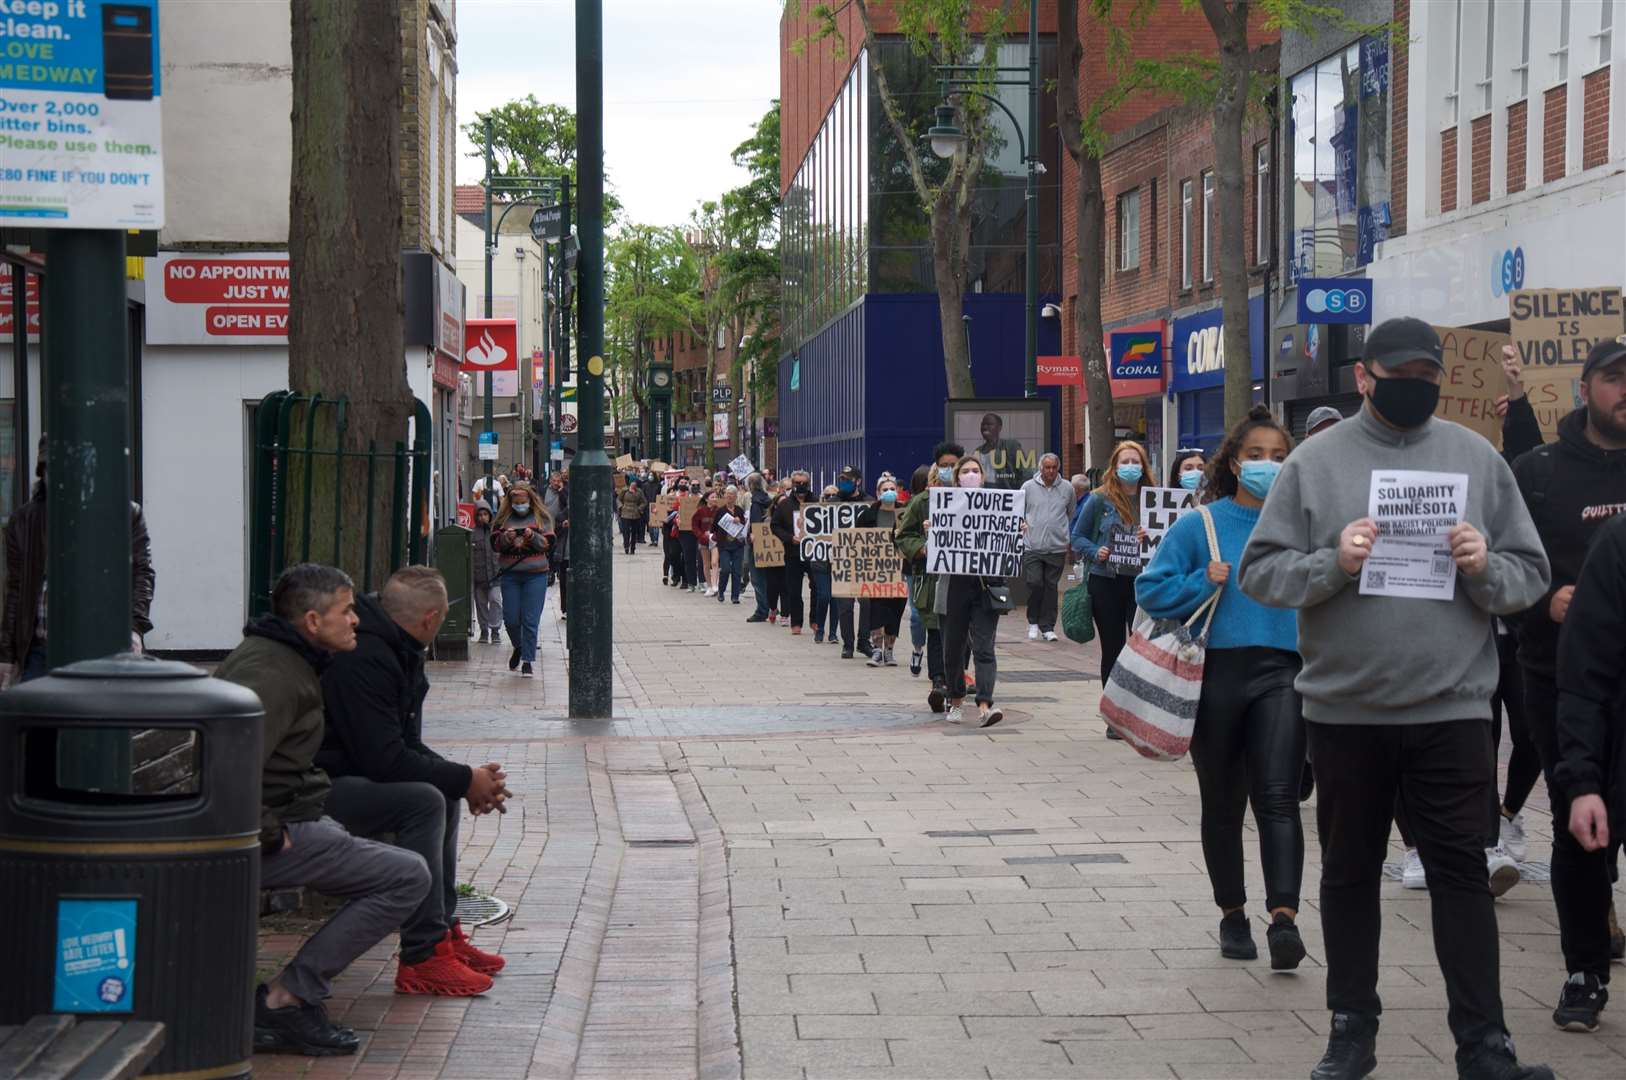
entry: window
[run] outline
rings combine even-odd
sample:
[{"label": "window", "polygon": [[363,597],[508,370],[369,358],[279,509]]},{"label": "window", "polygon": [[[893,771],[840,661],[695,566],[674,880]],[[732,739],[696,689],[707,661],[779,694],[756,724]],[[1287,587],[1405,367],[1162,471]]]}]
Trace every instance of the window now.
[{"label": "window", "polygon": [[1598,40],[1597,63],[1603,65],[1610,62],[1611,55],[1613,0],[1603,0],[1601,7],[1600,30],[1594,37]]},{"label": "window", "polygon": [[1446,98],[1445,127],[1449,128],[1458,124],[1461,86],[1463,15],[1463,0],[1455,0],[1455,9],[1453,42],[1453,76]]},{"label": "window", "polygon": [[1215,189],[1214,175],[1211,170],[1201,173],[1202,191],[1201,222],[1201,266],[1202,282],[1207,283],[1213,282],[1212,241],[1212,224]]},{"label": "window", "polygon": [[1155,176],[1150,182],[1149,189],[1149,209],[1148,220],[1149,242],[1149,264],[1153,267],[1157,267],[1159,209],[1158,204],[1158,189],[1157,180]]},{"label": "window", "polygon": [[1181,282],[1182,289],[1190,289],[1192,285],[1191,242],[1190,228],[1193,205],[1193,182],[1188,179],[1181,182],[1181,197],[1179,242],[1180,246]]},{"label": "window", "polygon": [[1137,188],[1118,197],[1118,247],[1119,251],[1118,270],[1125,271],[1138,268],[1140,261],[1140,193]]},{"label": "window", "polygon": [[1530,53],[1532,0],[1523,0],[1520,63],[1513,69],[1518,76],[1520,98],[1529,97],[1529,65]]},{"label": "window", "polygon": [[1496,3],[1490,3],[1487,7],[1483,77],[1476,85],[1480,91],[1480,112],[1489,111],[1492,107],[1492,93],[1494,62],[1495,22]]},{"label": "window", "polygon": [[1270,261],[1272,242],[1270,227],[1272,200],[1270,149],[1269,142],[1262,142],[1254,148],[1255,174],[1255,242],[1254,257],[1256,265],[1262,265]]},{"label": "window", "polygon": [[1568,77],[1568,63],[1571,20],[1571,0],[1560,0],[1559,37],[1557,48],[1551,54],[1555,60],[1555,83],[1564,82]]}]

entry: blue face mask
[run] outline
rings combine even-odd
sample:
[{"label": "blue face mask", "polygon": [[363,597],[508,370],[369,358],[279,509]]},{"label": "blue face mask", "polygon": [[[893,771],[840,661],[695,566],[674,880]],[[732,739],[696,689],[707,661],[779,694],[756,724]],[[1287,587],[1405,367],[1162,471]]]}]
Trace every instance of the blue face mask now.
[{"label": "blue face mask", "polygon": [[1181,487],[1187,490],[1196,490],[1200,487],[1203,475],[1201,470],[1189,470],[1179,474],[1179,479]]},{"label": "blue face mask", "polygon": [[881,493],[880,498],[881,503],[889,505],[895,504],[897,499],[897,492],[894,490],[888,490]]},{"label": "blue face mask", "polygon": [[1137,463],[1129,465],[1121,465],[1116,468],[1116,475],[1123,482],[1127,484],[1138,484],[1143,477],[1143,467]]},{"label": "blue face mask", "polygon": [[849,480],[840,480],[837,485],[838,492],[842,495],[849,495],[854,491],[855,487],[854,483]]},{"label": "blue face mask", "polygon": [[1261,500],[1266,498],[1282,467],[1281,462],[1262,460],[1241,462],[1239,473],[1240,484],[1248,493]]},{"label": "blue face mask", "polygon": [[940,466],[937,471],[939,482],[945,484],[952,484],[954,479],[954,471],[952,466]]}]

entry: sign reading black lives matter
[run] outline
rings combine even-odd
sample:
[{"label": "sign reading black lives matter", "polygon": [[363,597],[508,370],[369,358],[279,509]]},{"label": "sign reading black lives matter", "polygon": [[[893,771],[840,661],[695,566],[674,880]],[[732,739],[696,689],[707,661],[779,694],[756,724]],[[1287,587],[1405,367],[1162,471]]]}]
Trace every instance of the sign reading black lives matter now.
[{"label": "sign reading black lives matter", "polygon": [[932,488],[927,543],[928,573],[1012,578],[1019,574],[1024,546],[1022,528],[1025,512],[1025,493],[1020,490],[998,489]]},{"label": "sign reading black lives matter", "polygon": [[853,528],[865,503],[810,503],[802,508],[800,555],[803,562],[829,562],[835,532],[839,529]]},{"label": "sign reading black lives matter", "polygon": [[1165,488],[1141,487],[1140,492],[1140,521],[1146,532],[1146,540],[1143,546],[1143,564],[1148,563],[1175,520],[1196,508],[1197,492],[1179,488]]}]

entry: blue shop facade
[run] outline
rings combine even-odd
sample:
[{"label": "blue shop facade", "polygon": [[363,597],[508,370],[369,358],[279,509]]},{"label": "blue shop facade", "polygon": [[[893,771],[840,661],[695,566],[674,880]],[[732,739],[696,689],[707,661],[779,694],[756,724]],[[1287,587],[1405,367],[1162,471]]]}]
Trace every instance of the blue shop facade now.
[{"label": "blue shop facade", "polygon": [[[829,482],[845,464],[860,466],[868,489],[884,469],[906,479],[944,437],[947,385],[927,212],[914,189],[907,161],[871,88],[870,52],[861,50],[781,199],[782,350],[778,363],[779,473],[806,467],[817,484]],[[974,196],[964,325],[978,399],[1021,398],[1025,380],[1025,164],[1007,118],[995,109]],[[1046,168],[1037,185],[1039,306],[1059,303],[1062,278],[1060,262],[1061,153],[1053,95],[1043,95],[1036,154]],[[940,99],[937,73],[901,39],[880,39],[879,59],[913,129],[924,132]],[[1061,318],[1038,318],[1040,356],[1060,353]],[[1040,388],[1050,410],[1048,450],[1060,451],[1060,389]],[[1020,41],[1000,46],[999,66],[1019,68],[1027,64],[1027,44]],[[1015,86],[994,88],[1013,113],[1026,116],[1026,90]],[[1052,39],[1040,43],[1041,78],[1054,79],[1057,53]],[[925,152],[924,166],[935,181],[949,165]],[[802,150],[786,146],[786,158]]]}]

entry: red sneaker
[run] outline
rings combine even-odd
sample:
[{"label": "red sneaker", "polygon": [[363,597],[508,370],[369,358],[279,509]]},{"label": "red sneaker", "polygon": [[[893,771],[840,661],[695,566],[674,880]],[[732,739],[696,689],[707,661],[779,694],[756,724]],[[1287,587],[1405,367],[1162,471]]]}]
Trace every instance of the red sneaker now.
[{"label": "red sneaker", "polygon": [[459,997],[474,996],[485,993],[493,986],[493,980],[488,976],[471,970],[456,955],[451,940],[443,940],[436,944],[434,954],[418,964],[399,963],[395,984],[396,993]]},{"label": "red sneaker", "polygon": [[489,976],[498,974],[505,966],[506,960],[501,956],[481,950],[474,946],[463,930],[459,922],[453,922],[448,933],[448,940],[452,943],[455,956],[467,967],[477,973]]}]

